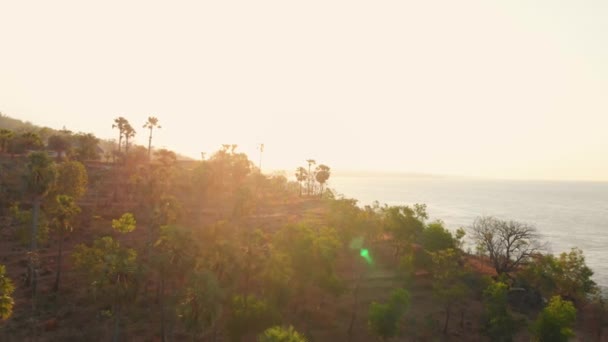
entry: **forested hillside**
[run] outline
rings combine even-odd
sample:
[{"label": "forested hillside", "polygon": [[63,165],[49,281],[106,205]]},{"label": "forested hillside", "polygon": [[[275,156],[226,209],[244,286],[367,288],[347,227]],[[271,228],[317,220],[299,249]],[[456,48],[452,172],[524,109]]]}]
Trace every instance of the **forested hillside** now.
[{"label": "forested hillside", "polygon": [[[161,128],[159,119],[150,116],[141,133],[150,144],[136,147],[132,142],[137,131],[125,117],[114,120],[118,141],[104,145],[93,134],[47,129],[0,115],[0,341],[370,341],[374,340],[425,341],[529,341],[606,340],[607,311],[580,249],[555,256],[547,253],[534,226],[482,216],[465,228],[449,231],[438,218],[429,218],[424,204],[409,206],[358,206],[355,199],[341,198],[328,189],[332,173],[330,166],[302,156],[302,166],[294,166],[293,182],[284,175],[262,173],[236,145],[227,144],[204,160],[180,160],[174,151],[153,148],[155,131]],[[465,239],[471,240],[477,249],[465,248]]]}]

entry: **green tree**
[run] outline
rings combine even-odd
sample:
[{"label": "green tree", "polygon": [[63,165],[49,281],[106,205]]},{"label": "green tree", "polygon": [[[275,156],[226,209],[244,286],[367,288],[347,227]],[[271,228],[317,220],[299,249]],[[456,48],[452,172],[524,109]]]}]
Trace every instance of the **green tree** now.
[{"label": "green tree", "polygon": [[57,172],[55,165],[45,152],[34,152],[28,156],[28,162],[26,166],[26,173],[25,178],[27,190],[32,198],[33,208],[31,242],[31,251],[35,251],[37,248],[37,238],[38,222],[40,211],[41,202],[54,185],[56,180]]},{"label": "green tree", "polygon": [[408,292],[403,289],[397,289],[392,292],[391,297],[386,304],[381,304],[374,301],[370,306],[368,316],[368,323],[370,330],[384,340],[387,340],[397,334],[398,330],[398,323],[407,310],[410,301]]},{"label": "green tree", "polygon": [[13,153],[24,153],[30,150],[38,150],[43,149],[44,145],[40,137],[36,132],[24,132],[14,138],[11,147],[13,149]]},{"label": "green tree", "polygon": [[258,341],[261,342],[307,342],[306,338],[295,330],[292,326],[286,327],[277,326],[266,329],[262,334],[258,336]]},{"label": "green tree", "polygon": [[382,224],[385,231],[390,234],[391,240],[395,250],[395,257],[399,257],[401,253],[411,246],[418,238],[424,229],[424,219],[428,218],[424,207],[394,206],[383,208],[382,213]]},{"label": "green tree", "polygon": [[462,302],[465,298],[468,292],[468,288],[464,282],[465,273],[459,263],[459,259],[454,249],[447,249],[431,253],[433,262],[433,280],[432,284],[434,296],[444,308],[445,312],[445,317],[443,333],[447,333],[450,319],[452,311],[455,305]]},{"label": "green tree", "polygon": [[69,136],[64,134],[54,134],[49,137],[47,144],[48,149],[57,153],[57,161],[61,161],[67,154],[71,147],[71,142]]},{"label": "green tree", "polygon": [[227,324],[227,328],[233,341],[240,341],[246,335],[251,333],[258,334],[264,329],[279,321],[279,317],[278,312],[271,307],[268,302],[253,295],[244,296],[242,295],[237,295],[233,297],[231,305],[231,315]]},{"label": "green tree", "polygon": [[161,337],[163,341],[167,340],[168,331],[171,329],[171,317],[167,317],[167,312],[174,312],[176,308],[176,300],[178,287],[181,286],[181,279],[185,279],[187,275],[191,273],[195,265],[195,262],[199,254],[199,248],[192,238],[190,232],[175,226],[169,225],[164,225],[160,227],[160,232],[158,240],[154,243],[153,266],[158,271],[159,297],[159,311],[161,318]]},{"label": "green tree", "polygon": [[0,129],[0,152],[4,152],[4,153],[8,152],[9,145],[14,137],[14,132],[8,129],[4,128]]},{"label": "green tree", "polygon": [[484,333],[494,341],[505,342],[511,342],[515,330],[515,323],[508,310],[508,287],[505,283],[499,282],[493,282],[483,291],[484,315]]},{"label": "green tree", "polygon": [[159,120],[155,117],[148,117],[147,121],[146,122],[143,126],[143,128],[148,129],[149,129],[149,134],[148,155],[148,159],[150,159],[151,155],[151,145],[152,139],[153,129],[156,128],[160,129],[161,127],[159,124]]},{"label": "green tree", "polygon": [[296,173],[295,176],[299,184],[300,188],[300,196],[302,196],[302,182],[303,182],[307,179],[308,175],[308,174],[305,168],[303,167],[299,167],[296,169]]},{"label": "green tree", "polygon": [[323,164],[321,164],[316,168],[315,177],[318,183],[319,181],[320,187],[320,196],[324,195],[323,194],[323,189],[325,182],[329,179],[331,172],[329,167]]},{"label": "green tree", "polygon": [[532,330],[536,341],[543,342],[568,342],[574,335],[573,328],[576,322],[576,309],[571,302],[563,300],[558,296],[554,296],[543,310],[533,325]]},{"label": "green tree", "polygon": [[67,195],[76,200],[80,199],[87,191],[88,181],[88,176],[87,171],[84,165],[77,161],[69,161],[59,164],[57,167],[57,178],[56,185],[52,191],[52,195]]},{"label": "green tree", "polygon": [[14,305],[14,300],[12,296],[15,288],[10,278],[6,274],[6,270],[5,266],[0,264],[0,320],[5,320],[9,318],[12,314]]},{"label": "green tree", "polygon": [[221,313],[221,307],[223,292],[217,279],[213,273],[205,270],[195,272],[191,275],[185,288],[178,304],[177,311],[178,316],[184,324],[187,331],[190,332],[194,340],[198,339],[202,334],[213,328]]},{"label": "green tree", "polygon": [[112,228],[117,231],[123,233],[128,233],[133,231],[136,227],[136,221],[134,215],[131,213],[125,213],[118,219],[113,219],[112,222]]},{"label": "green tree", "polygon": [[76,135],[76,141],[77,145],[76,152],[77,156],[80,161],[95,160],[99,160],[101,157],[98,145],[100,140],[92,134],[88,133],[81,133]]},{"label": "green tree", "polygon": [[429,224],[425,227],[421,234],[420,238],[420,242],[424,249],[430,252],[434,252],[450,248],[456,248],[456,242],[450,231],[446,229],[441,221],[437,221]]},{"label": "green tree", "polygon": [[65,235],[71,233],[73,230],[72,222],[75,216],[79,214],[81,210],[75,203],[73,198],[67,195],[58,195],[55,199],[56,203],[52,215],[52,225],[57,235],[58,243],[56,270],[56,277],[53,289],[56,293],[59,289],[62,265],[63,247],[63,242]]},{"label": "green tree", "polygon": [[127,155],[128,156],[130,144],[129,143],[130,139],[134,138],[136,133],[135,129],[128,123],[124,126],[124,130],[125,146],[125,155]]},{"label": "green tree", "polygon": [[582,250],[573,247],[570,252],[563,252],[557,257],[549,254],[540,256],[529,263],[517,276],[526,284],[540,291],[543,296],[550,297],[558,295],[562,297],[579,301],[584,301],[588,295],[597,290],[597,286],[591,278],[594,272],[586,265],[584,256]]}]

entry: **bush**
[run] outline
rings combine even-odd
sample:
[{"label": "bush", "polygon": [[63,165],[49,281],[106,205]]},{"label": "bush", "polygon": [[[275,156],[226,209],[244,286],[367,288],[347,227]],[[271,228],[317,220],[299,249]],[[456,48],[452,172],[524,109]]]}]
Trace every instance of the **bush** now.
[{"label": "bush", "polygon": [[576,310],[574,306],[571,302],[562,300],[562,298],[558,296],[554,296],[550,301],[548,305],[541,313],[532,327],[532,331],[536,341],[543,342],[567,342],[570,338],[574,336],[573,327],[576,320]]}]

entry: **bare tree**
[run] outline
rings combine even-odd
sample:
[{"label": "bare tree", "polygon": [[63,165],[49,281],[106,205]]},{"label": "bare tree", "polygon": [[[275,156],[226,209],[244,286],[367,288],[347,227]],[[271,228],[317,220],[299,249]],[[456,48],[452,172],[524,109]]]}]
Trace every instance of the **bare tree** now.
[{"label": "bare tree", "polygon": [[497,273],[500,274],[509,273],[532,256],[542,251],[545,246],[538,241],[540,237],[535,227],[527,224],[515,221],[505,221],[492,217],[478,217],[470,228],[471,234],[476,244],[481,247],[484,253],[488,255]]}]

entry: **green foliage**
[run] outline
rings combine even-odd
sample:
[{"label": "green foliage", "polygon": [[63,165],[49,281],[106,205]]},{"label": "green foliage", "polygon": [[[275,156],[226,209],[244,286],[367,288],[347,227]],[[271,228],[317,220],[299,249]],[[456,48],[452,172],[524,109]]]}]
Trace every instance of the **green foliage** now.
[{"label": "green foliage", "polygon": [[180,297],[177,309],[178,316],[184,324],[185,328],[195,337],[201,334],[213,325],[220,315],[223,292],[217,279],[214,274],[208,271],[200,271],[192,274],[185,289]]},{"label": "green foliage", "polygon": [[408,206],[395,206],[383,208],[383,226],[385,231],[391,235],[392,242],[395,247],[395,253],[398,257],[401,253],[401,252],[411,245],[411,243],[415,242],[424,229],[424,220],[428,217],[425,210],[425,206],[416,204],[413,208]]},{"label": "green foliage", "polygon": [[466,273],[459,263],[460,261],[458,255],[454,249],[446,249],[431,254],[433,262],[433,294],[440,304],[445,308],[446,316],[443,332],[447,332],[451,310],[454,304],[464,301],[469,292],[469,289],[464,282]]},{"label": "green foliage", "polygon": [[88,175],[86,169],[83,164],[77,161],[68,161],[58,165],[58,174],[56,184],[53,193],[60,195],[67,195],[77,200],[81,198],[86,193],[88,182]]},{"label": "green foliage", "polygon": [[243,336],[250,333],[256,334],[279,321],[279,313],[271,307],[265,300],[259,299],[253,295],[249,295],[245,297],[241,295],[237,295],[233,297],[231,305],[231,315],[227,324],[227,328],[233,341],[240,341]]},{"label": "green foliage", "polygon": [[27,131],[13,137],[10,145],[10,149],[11,153],[20,154],[26,153],[27,151],[34,150],[41,150],[44,146],[40,135],[34,132]]},{"label": "green foliage", "polygon": [[[32,210],[21,210],[19,204],[20,203],[13,203],[9,208],[9,212],[14,226],[16,226],[16,237],[23,246],[26,246],[30,243],[32,234],[31,229],[32,220],[33,220]],[[49,225],[45,214],[40,216],[39,220],[37,234],[37,243],[45,243],[49,237]]]},{"label": "green foliage", "polygon": [[446,229],[441,221],[437,221],[431,223],[426,226],[422,232],[420,237],[420,241],[424,249],[430,252],[434,252],[447,249],[456,247],[456,242],[450,231]]},{"label": "green foliage", "polygon": [[493,282],[483,291],[483,297],[485,312],[485,322],[484,331],[486,335],[496,341],[506,342],[511,341],[515,328],[515,323],[512,317],[508,311],[508,287],[505,283],[499,282]]},{"label": "green foliage", "polygon": [[84,277],[90,285],[95,297],[110,300],[111,304],[127,302],[133,298],[137,283],[137,273],[138,269],[137,258],[137,254],[135,250],[121,247],[119,242],[114,240],[110,237],[103,237],[94,241],[91,247],[81,244],[76,246],[72,255],[75,269],[84,275]]},{"label": "green foliage", "polygon": [[368,316],[368,325],[371,331],[380,337],[385,340],[395,336],[398,331],[398,322],[406,311],[409,305],[409,293],[403,289],[396,289],[393,292],[389,301],[385,304],[374,302],[370,305]]},{"label": "green foliage", "polygon": [[278,326],[270,328],[266,330],[260,335],[258,337],[258,342],[307,342],[306,338],[295,330],[292,325],[286,328]]},{"label": "green foliage", "polygon": [[544,255],[537,258],[526,267],[519,275],[520,279],[526,284],[540,291],[543,296],[548,297],[559,295],[565,298],[570,298],[578,300],[584,300],[588,294],[593,293],[597,288],[595,283],[591,278],[594,272],[585,264],[585,258],[582,251],[578,248],[574,248],[569,252],[564,252],[558,257],[551,255]]},{"label": "green foliage", "polygon": [[47,194],[50,189],[54,186],[57,174],[57,170],[54,163],[47,154],[46,152],[32,152],[28,157],[28,161],[26,167],[26,172],[25,179],[28,192],[35,197],[41,197]]},{"label": "green foliage", "polygon": [[133,231],[136,227],[136,221],[134,215],[131,213],[125,213],[118,219],[113,219],[112,222],[112,228],[117,231],[123,233],[128,233]]},{"label": "green foliage", "polygon": [[12,314],[14,305],[14,301],[12,297],[15,288],[10,278],[6,274],[6,270],[5,266],[0,264],[0,320],[4,320],[9,318]]},{"label": "green foliage", "polygon": [[558,296],[554,296],[540,314],[532,327],[532,331],[536,341],[543,342],[568,342],[574,335],[573,327],[576,321],[576,309],[571,302],[563,300]]},{"label": "green foliage", "polygon": [[77,206],[74,200],[71,196],[65,195],[57,195],[55,199],[55,205],[51,214],[52,218],[53,226],[56,230],[60,230],[64,232],[71,232],[73,228],[71,224],[72,219],[81,212],[80,206]]},{"label": "green foliage", "polygon": [[343,286],[340,280],[336,277],[334,267],[337,254],[342,245],[336,230],[330,227],[322,227],[314,229],[309,225],[304,223],[286,226],[278,232],[274,239],[274,245],[285,254],[289,256],[295,275],[297,279],[296,284],[299,286],[305,286],[310,283],[315,285],[332,294],[337,295],[343,291]]},{"label": "green foliage", "polygon": [[0,152],[7,152],[8,150],[9,145],[11,141],[14,137],[14,132],[8,129],[4,128],[0,129]]}]

